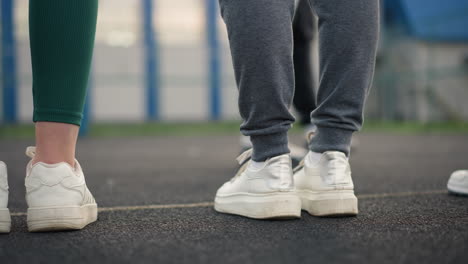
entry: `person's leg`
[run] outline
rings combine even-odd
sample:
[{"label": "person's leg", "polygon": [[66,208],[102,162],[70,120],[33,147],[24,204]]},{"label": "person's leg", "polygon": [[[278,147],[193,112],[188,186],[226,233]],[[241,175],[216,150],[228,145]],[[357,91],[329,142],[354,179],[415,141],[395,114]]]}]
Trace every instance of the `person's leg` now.
[{"label": "person's leg", "polygon": [[79,126],[65,123],[47,122],[38,122],[35,124],[36,144],[36,154],[33,160],[33,164],[40,162],[51,164],[62,162],[66,162],[73,166],[74,166],[76,144],[79,130]]},{"label": "person's leg", "polygon": [[[316,34],[316,20],[313,16],[310,6],[307,0],[300,0],[296,8],[293,23],[293,32],[294,46],[293,53],[294,73],[296,87],[293,102],[293,104],[298,114],[299,123],[304,126],[306,136],[315,129],[311,123],[310,113],[314,110],[316,105],[314,91],[315,85],[313,72],[312,51],[312,43]],[[293,166],[296,166],[303,158],[307,152],[307,148],[289,143],[290,154],[293,162]],[[242,152],[253,147],[249,137],[241,136],[241,142]]]},{"label": "person's leg", "polygon": [[316,36],[317,30],[316,19],[313,14],[308,0],[299,0],[293,22],[294,50],[293,55],[295,78],[295,91],[293,103],[294,106],[299,115],[299,120],[302,125],[309,125],[311,122],[310,114],[316,107],[315,89],[314,68],[312,57],[313,55],[312,49],[313,49],[312,43]]},{"label": "person's leg", "polygon": [[246,151],[238,159],[241,165],[237,175],[217,190],[214,207],[219,212],[234,214],[255,218],[299,218],[301,211],[301,203],[294,190],[291,160],[289,154],[287,133],[294,119],[289,110],[293,96],[294,82],[292,51],[292,21],[294,10],[294,0],[220,0],[222,15],[227,26],[236,79],[239,90],[239,106],[241,115],[244,121],[241,127],[241,133],[250,137],[253,144],[253,150]]},{"label": "person's leg", "polygon": [[293,51],[292,22],[294,11],[294,0],[220,0],[221,12],[227,27],[236,80],[239,90],[239,105],[241,117],[244,121],[241,126],[241,131],[245,136],[250,136],[253,146],[253,161],[264,161],[269,158],[283,154],[289,153],[287,133],[295,119],[289,111],[294,91],[294,81],[292,51]]},{"label": "person's leg", "polygon": [[313,136],[310,145],[311,150],[306,156],[303,163],[297,168],[294,179],[297,192],[301,199],[302,208],[314,216],[347,215],[356,215],[358,211],[358,200],[354,193],[354,187],[348,158],[352,133],[361,127],[364,101],[371,84],[374,69],[378,32],[378,0],[355,0],[351,1],[337,0],[309,0],[319,19],[320,63],[320,82],[318,94],[318,108],[312,112],[312,121],[317,127],[317,134]]},{"label": "person's leg", "polygon": [[73,0],[69,1],[57,0],[42,1],[38,0],[30,0],[29,15],[31,52],[33,75],[33,87],[34,109],[33,120],[36,124],[36,155],[33,162],[57,163],[64,161],[72,165],[74,164],[75,147],[85,99],[93,49],[97,14],[97,0]]},{"label": "person's leg", "polygon": [[311,150],[319,153],[333,150],[349,154],[351,138],[353,133],[361,128],[363,120],[363,110],[365,99],[371,86],[375,63],[379,25],[379,1],[373,0],[355,0],[351,1],[335,0],[310,0],[312,8],[317,14],[319,22],[320,81],[317,99],[318,106],[312,113],[312,122],[318,127],[317,134],[312,139],[310,145]]},{"label": "person's leg", "polygon": [[86,185],[80,164],[75,161],[75,147],[84,105],[93,49],[97,15],[97,0],[30,0],[29,5],[30,38],[33,75],[33,89],[34,109],[33,120],[36,124],[36,139],[37,147],[27,147],[26,154],[32,159],[27,167],[25,183],[28,208],[27,222],[29,231],[46,231],[80,229],[97,220],[97,205]]}]

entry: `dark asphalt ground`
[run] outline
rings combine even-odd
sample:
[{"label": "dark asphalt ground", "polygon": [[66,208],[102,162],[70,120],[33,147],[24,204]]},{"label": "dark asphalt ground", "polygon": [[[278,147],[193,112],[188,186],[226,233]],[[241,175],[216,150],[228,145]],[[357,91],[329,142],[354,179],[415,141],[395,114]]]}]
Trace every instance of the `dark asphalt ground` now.
[{"label": "dark asphalt ground", "polygon": [[[108,209],[99,213],[99,220],[82,231],[50,233],[28,233],[26,227],[24,192],[23,179],[27,159],[23,154],[25,147],[33,143],[28,141],[0,141],[0,159],[9,164],[10,194],[10,210],[14,213],[12,233],[0,236],[0,263],[314,263],[468,263],[468,198],[448,195],[445,191],[447,179],[453,170],[468,167],[468,135],[398,135],[370,133],[358,135],[360,144],[351,157],[356,192],[360,198],[360,215],[350,218],[317,218],[304,213],[301,220],[275,221],[260,221],[216,213],[211,206],[202,204],[191,207],[163,206],[170,204],[187,204],[211,202],[217,187],[232,177],[236,166],[234,159],[238,152],[237,137],[230,135],[216,136],[139,138],[127,139],[86,139],[79,142],[78,157],[84,168],[88,184],[101,208]],[[139,209],[133,207],[110,211],[109,207],[142,206],[146,205],[163,205],[155,208]]]}]

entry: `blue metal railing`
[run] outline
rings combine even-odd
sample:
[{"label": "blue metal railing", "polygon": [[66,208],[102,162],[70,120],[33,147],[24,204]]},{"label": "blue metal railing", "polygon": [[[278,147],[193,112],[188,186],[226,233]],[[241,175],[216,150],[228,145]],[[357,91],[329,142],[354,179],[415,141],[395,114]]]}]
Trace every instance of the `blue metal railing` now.
[{"label": "blue metal railing", "polygon": [[92,90],[94,86],[93,71],[94,66],[93,68],[92,66],[88,81],[87,93],[85,101],[85,104],[83,112],[83,117],[80,128],[79,135],[81,137],[87,136],[89,132],[90,125],[92,116],[91,114],[92,100]]},{"label": "blue metal railing", "polygon": [[208,70],[209,74],[210,118],[213,120],[217,120],[221,119],[221,108],[222,110],[221,101],[221,76],[220,49],[218,33],[218,9],[217,0],[206,0],[206,21],[209,61],[209,66]]},{"label": "blue metal railing", "polygon": [[159,119],[159,67],[157,59],[157,53],[158,49],[156,35],[153,26],[153,0],[143,0],[142,8],[143,18],[144,43],[145,61],[146,70],[145,74],[146,96],[146,119],[151,121]]},{"label": "blue metal railing", "polygon": [[[158,42],[157,36],[154,25],[154,10],[155,0],[142,0],[141,4],[144,58],[145,80],[145,111],[147,120],[156,120],[160,119],[160,95],[159,97],[160,84]],[[15,50],[14,27],[14,0],[1,0],[1,50],[2,72],[3,104],[2,102],[4,116],[3,120],[9,123],[13,123],[17,121],[17,95],[16,63]],[[222,118],[221,87],[221,72],[220,49],[218,30],[218,18],[219,14],[217,0],[205,0],[206,32],[206,42],[208,53],[208,74],[209,118],[212,120],[218,120]],[[92,83],[92,77],[90,77],[88,95],[84,112],[84,117],[81,129],[81,135],[86,135],[90,116],[91,99],[90,98]]]},{"label": "blue metal railing", "polygon": [[17,97],[16,93],[17,89],[16,70],[16,57],[14,31],[14,15],[13,10],[14,0],[0,0],[1,16],[1,50],[2,72],[2,78],[1,76],[3,91],[3,103],[4,123],[13,123],[17,121]]}]

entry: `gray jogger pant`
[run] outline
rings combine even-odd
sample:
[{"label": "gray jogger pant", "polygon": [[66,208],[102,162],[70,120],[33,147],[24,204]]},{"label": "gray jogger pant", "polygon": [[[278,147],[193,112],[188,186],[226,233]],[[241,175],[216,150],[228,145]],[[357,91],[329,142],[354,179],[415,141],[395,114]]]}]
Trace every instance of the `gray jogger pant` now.
[{"label": "gray jogger pant", "polygon": [[[239,90],[239,108],[242,119],[241,132],[250,137],[253,145],[253,160],[260,161],[289,152],[287,133],[295,119],[289,111],[294,91],[293,43],[292,26],[294,11],[294,0],[219,0],[222,15],[227,27],[236,80]],[[349,154],[352,133],[360,129],[363,121],[363,108],[365,99],[371,85],[374,70],[379,26],[379,0],[309,0],[312,10],[319,20],[320,83],[317,98],[317,109],[311,113],[312,122],[319,128],[310,145],[310,149],[315,152],[321,152],[333,150]]]}]

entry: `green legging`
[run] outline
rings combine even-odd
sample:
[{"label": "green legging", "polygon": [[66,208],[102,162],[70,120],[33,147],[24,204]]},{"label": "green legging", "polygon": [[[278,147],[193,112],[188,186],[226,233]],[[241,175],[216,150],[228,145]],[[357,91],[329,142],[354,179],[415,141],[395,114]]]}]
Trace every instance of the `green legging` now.
[{"label": "green legging", "polygon": [[81,124],[88,80],[91,65],[96,25],[98,0],[29,0],[29,20],[31,53],[33,76],[34,122],[43,121],[66,123],[77,125]]}]

